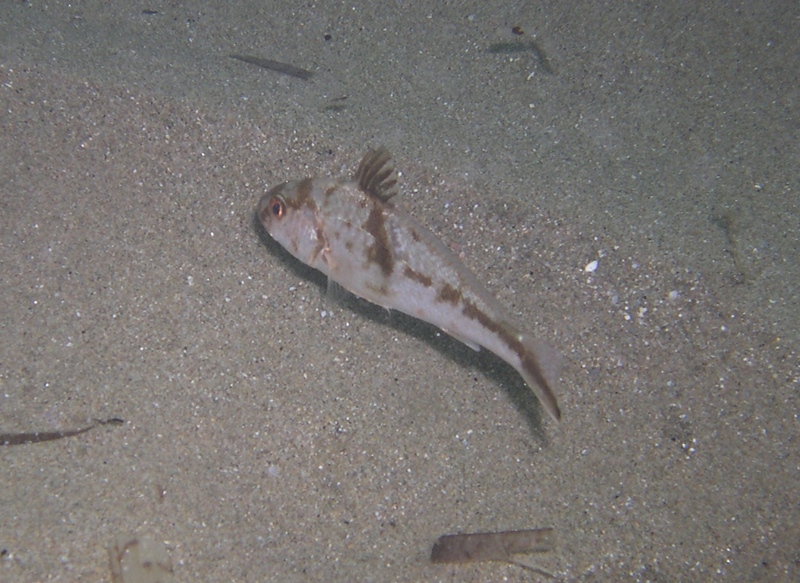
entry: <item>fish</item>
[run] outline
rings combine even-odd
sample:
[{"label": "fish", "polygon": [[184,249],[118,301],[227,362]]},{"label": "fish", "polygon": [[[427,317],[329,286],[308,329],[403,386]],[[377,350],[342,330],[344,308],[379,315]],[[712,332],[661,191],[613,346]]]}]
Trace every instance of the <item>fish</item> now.
[{"label": "fish", "polygon": [[390,310],[396,310],[434,325],[474,350],[487,349],[513,367],[522,377],[551,417],[559,422],[561,414],[553,388],[558,377],[560,357],[556,350],[522,330],[494,297],[437,236],[394,202],[398,189],[398,177],[385,146],[369,150],[363,157],[354,176],[346,179],[311,177],[275,185],[260,198],[256,215],[268,234],[298,260],[322,272],[329,281],[370,302]]}]

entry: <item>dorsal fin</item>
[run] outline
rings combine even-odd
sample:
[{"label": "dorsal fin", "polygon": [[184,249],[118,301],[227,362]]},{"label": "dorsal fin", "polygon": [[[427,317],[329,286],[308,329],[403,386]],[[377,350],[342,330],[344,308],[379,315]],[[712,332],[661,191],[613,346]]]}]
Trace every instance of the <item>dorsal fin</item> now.
[{"label": "dorsal fin", "polygon": [[387,149],[382,146],[376,149],[370,149],[364,156],[355,175],[355,180],[363,191],[386,202],[397,193],[397,177],[393,167],[389,162],[391,156]]}]

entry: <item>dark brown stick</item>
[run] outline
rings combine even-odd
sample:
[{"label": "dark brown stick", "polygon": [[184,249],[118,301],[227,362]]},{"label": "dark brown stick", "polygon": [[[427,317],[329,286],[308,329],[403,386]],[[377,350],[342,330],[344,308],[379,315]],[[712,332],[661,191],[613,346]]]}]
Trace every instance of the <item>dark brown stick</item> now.
[{"label": "dark brown stick", "polygon": [[92,429],[98,425],[120,425],[124,423],[123,419],[115,418],[104,420],[96,420],[93,424],[83,428],[71,430],[44,432],[8,433],[0,434],[0,446],[8,446],[30,444],[56,440],[81,434],[86,432]]},{"label": "dark brown stick", "polygon": [[481,561],[499,561],[516,562],[514,555],[550,551],[553,547],[553,529],[549,528],[525,530],[451,535],[440,536],[434,545],[431,554],[431,561],[438,563],[459,563]]},{"label": "dark brown stick", "polygon": [[236,59],[248,63],[270,70],[305,80],[309,80],[313,74],[311,71],[289,64],[269,59],[253,56],[237,54],[230,54],[230,58]]}]

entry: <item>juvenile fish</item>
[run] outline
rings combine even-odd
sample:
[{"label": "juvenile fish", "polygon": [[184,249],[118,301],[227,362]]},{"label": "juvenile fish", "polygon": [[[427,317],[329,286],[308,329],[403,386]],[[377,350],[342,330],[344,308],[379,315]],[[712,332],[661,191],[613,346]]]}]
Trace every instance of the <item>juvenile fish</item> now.
[{"label": "juvenile fish", "polygon": [[534,392],[548,413],[556,420],[560,420],[560,411],[553,390],[560,358],[553,349],[520,330],[497,301],[435,235],[395,204],[392,198],[396,193],[397,179],[386,148],[378,148],[367,152],[352,180],[308,178],[275,186],[260,199],[257,212],[266,231],[296,258],[321,271],[331,280],[358,296],[388,309],[394,309],[433,324],[473,349],[486,348],[515,368]]}]

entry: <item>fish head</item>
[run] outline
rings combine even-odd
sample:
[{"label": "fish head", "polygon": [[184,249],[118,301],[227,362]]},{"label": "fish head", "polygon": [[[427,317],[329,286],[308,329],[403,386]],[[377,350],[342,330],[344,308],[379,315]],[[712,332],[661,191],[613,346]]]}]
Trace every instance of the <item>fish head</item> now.
[{"label": "fish head", "polygon": [[271,237],[279,243],[296,258],[314,267],[320,268],[321,253],[327,247],[324,232],[318,216],[317,206],[311,194],[315,186],[312,178],[300,181],[288,182],[273,187],[260,199],[257,210],[259,220]]}]

